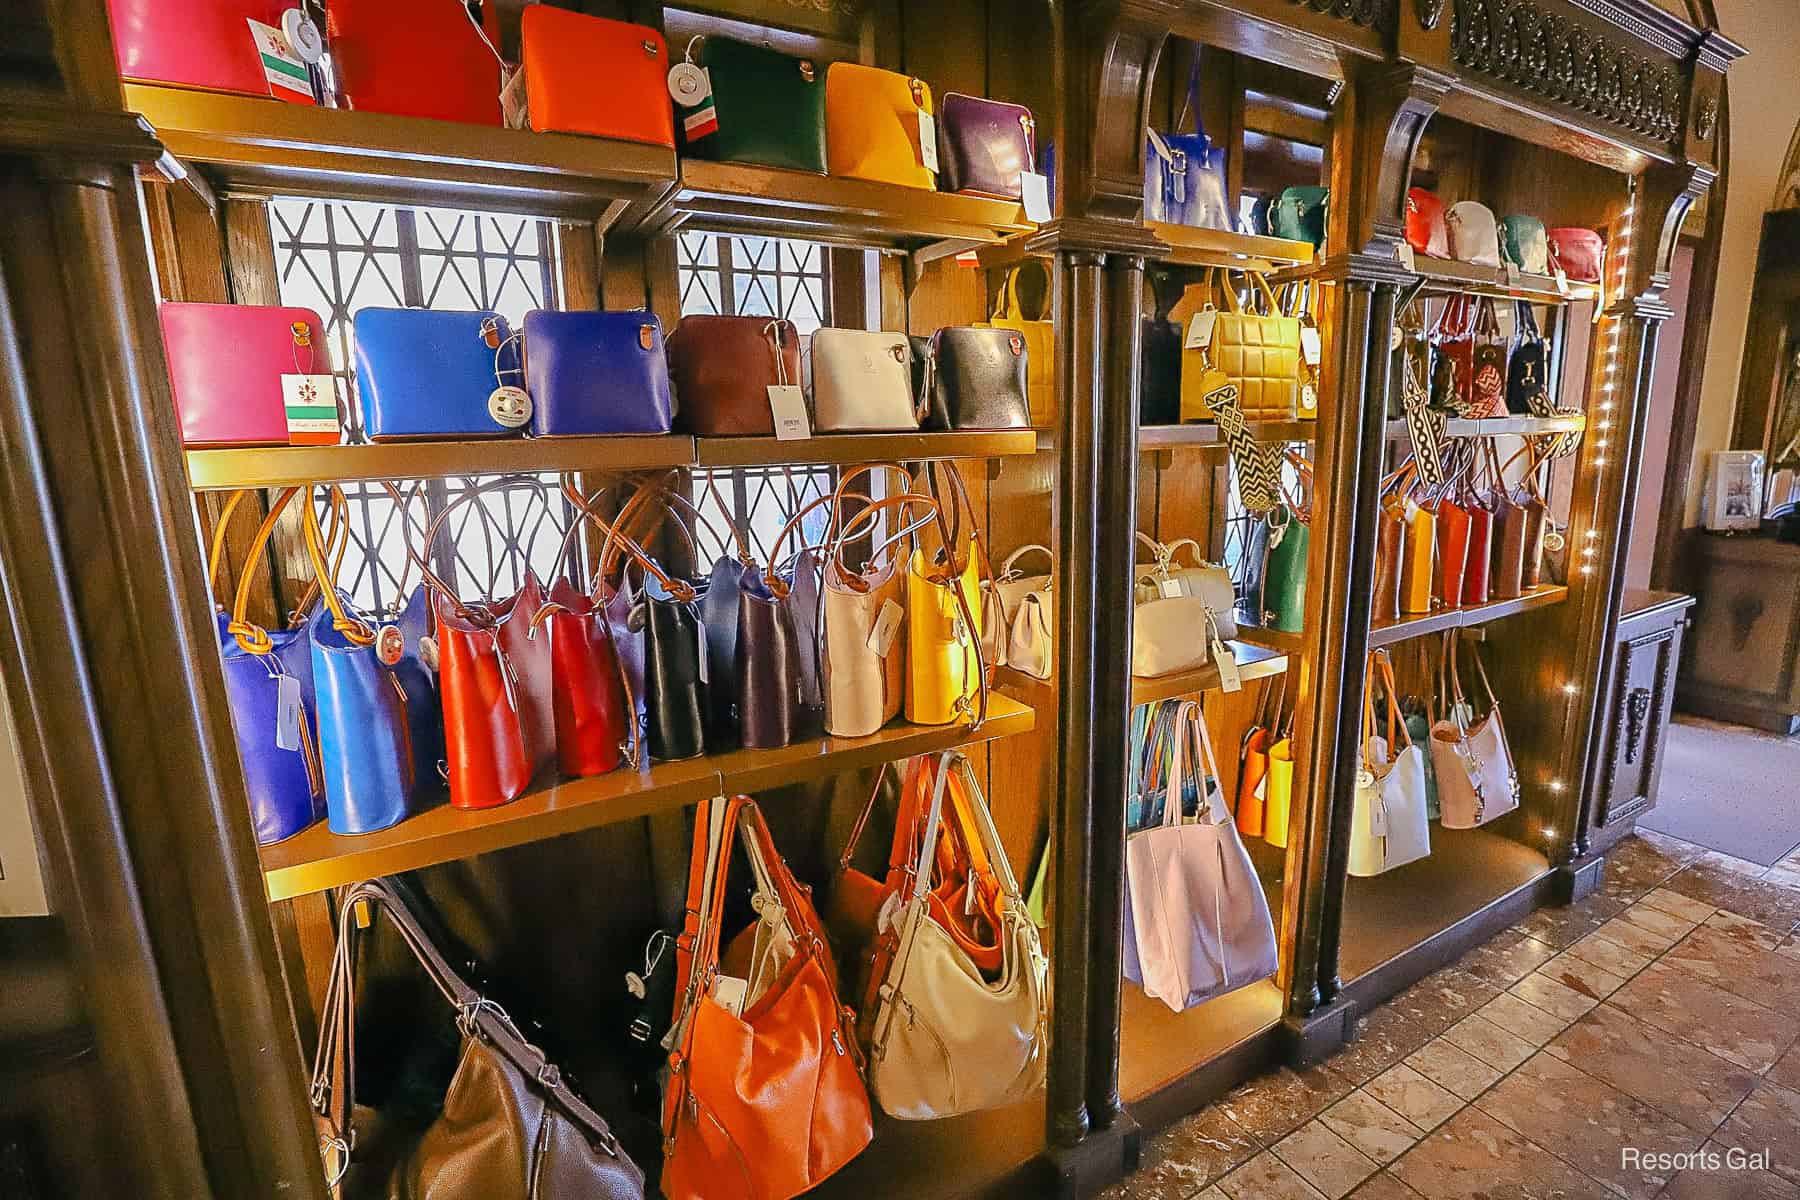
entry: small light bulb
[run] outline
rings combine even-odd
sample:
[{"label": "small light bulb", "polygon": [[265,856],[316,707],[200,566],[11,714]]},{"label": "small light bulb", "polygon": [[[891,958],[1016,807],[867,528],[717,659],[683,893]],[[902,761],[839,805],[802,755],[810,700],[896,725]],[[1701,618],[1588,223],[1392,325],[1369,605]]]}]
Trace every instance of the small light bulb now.
[{"label": "small light bulb", "polygon": [[[1550,781],[1549,786],[1552,791],[1559,793],[1566,789],[1563,780],[1557,779]],[[1551,832],[1546,829],[1547,836]]]},{"label": "small light bulb", "polygon": [[1597,468],[1604,468],[1606,465],[1606,460],[1603,456],[1595,460],[1594,465]]},{"label": "small light bulb", "polygon": [[1579,690],[1576,684],[1572,681],[1568,681],[1562,685],[1562,689],[1565,694],[1572,696],[1577,695]]},{"label": "small light bulb", "polygon": [[1581,568],[1581,574],[1586,575],[1592,575],[1594,570],[1592,564],[1584,564]]}]

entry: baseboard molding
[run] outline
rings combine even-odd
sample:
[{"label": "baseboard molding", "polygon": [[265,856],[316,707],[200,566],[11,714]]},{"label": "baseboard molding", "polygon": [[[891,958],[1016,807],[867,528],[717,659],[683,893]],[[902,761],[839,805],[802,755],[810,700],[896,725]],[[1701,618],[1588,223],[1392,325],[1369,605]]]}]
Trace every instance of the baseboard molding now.
[{"label": "baseboard molding", "polygon": [[1284,1058],[1291,1067],[1302,1068],[1322,1062],[1351,1041],[1357,1007],[1341,996],[1304,1017],[1287,1017],[1282,1024],[1285,1048]]},{"label": "baseboard molding", "polygon": [[1074,1147],[1051,1147],[1041,1157],[1039,1173],[1043,1189],[1030,1193],[1060,1200],[1084,1200],[1116,1184],[1138,1168],[1141,1157],[1142,1131],[1130,1112],[1121,1112],[1109,1128],[1092,1131]]},{"label": "baseboard molding", "polygon": [[1593,893],[1603,881],[1606,861],[1603,854],[1594,854],[1584,860],[1554,868],[1552,875],[1554,886],[1553,897],[1556,903],[1565,905],[1576,902]]}]

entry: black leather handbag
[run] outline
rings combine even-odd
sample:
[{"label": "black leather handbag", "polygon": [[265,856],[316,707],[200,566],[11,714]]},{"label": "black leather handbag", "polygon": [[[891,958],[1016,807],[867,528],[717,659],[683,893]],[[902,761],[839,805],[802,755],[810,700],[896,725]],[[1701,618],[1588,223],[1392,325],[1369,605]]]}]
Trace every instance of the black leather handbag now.
[{"label": "black leather handbag", "polygon": [[721,555],[714,564],[706,589],[699,603],[699,611],[704,627],[707,681],[706,739],[710,750],[717,753],[740,745],[738,702],[738,636],[741,602],[745,579],[755,569],[728,555]]},{"label": "black leather handbag", "polygon": [[1025,429],[1031,426],[1027,387],[1028,356],[1024,335],[1015,329],[959,326],[940,329],[932,338],[928,371],[930,411],[925,427],[940,430],[994,430]]},{"label": "black leather handbag", "polygon": [[1183,337],[1180,327],[1169,319],[1169,313],[1184,291],[1182,284],[1168,273],[1159,271],[1149,274],[1155,300],[1153,314],[1141,319],[1140,380],[1140,420],[1142,425],[1172,425],[1180,423],[1180,381]]},{"label": "black leather handbag", "polygon": [[1516,301],[1516,326],[1507,373],[1506,404],[1508,412],[1521,415],[1547,415],[1550,410],[1547,388],[1546,344],[1539,331],[1531,304]]},{"label": "black leather handbag", "polygon": [[644,640],[649,753],[655,759],[667,761],[697,757],[707,751],[705,731],[708,702],[707,670],[702,661],[701,618],[697,601],[691,594],[685,597],[665,591],[654,578],[646,580],[646,589],[633,615],[633,624],[641,624]]}]

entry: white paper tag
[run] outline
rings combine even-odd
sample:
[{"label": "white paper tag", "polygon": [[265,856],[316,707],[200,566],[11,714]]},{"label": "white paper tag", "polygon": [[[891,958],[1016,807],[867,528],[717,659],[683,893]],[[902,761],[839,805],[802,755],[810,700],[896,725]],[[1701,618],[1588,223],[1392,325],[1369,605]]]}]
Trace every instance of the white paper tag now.
[{"label": "white paper tag", "polygon": [[891,599],[886,599],[883,604],[865,642],[880,658],[886,658],[892,648],[904,615],[903,607]]},{"label": "white paper tag", "polygon": [[1503,265],[1506,280],[1509,286],[1516,286],[1520,283],[1521,273],[1519,268],[1515,263],[1508,262]]},{"label": "white paper tag", "polygon": [[1158,581],[1158,592],[1164,598],[1180,598],[1184,595],[1179,580],[1165,578]]},{"label": "white paper tag", "polygon": [[532,412],[532,402],[528,393],[522,388],[511,385],[504,385],[493,389],[488,399],[487,406],[491,419],[504,428],[515,429],[522,427],[530,421]]},{"label": "white paper tag", "polygon": [[723,975],[716,975],[713,980],[710,992],[712,1000],[734,1016],[741,1016],[748,988],[748,981],[740,978]]},{"label": "white paper tag", "polygon": [[694,63],[682,62],[674,65],[668,73],[667,86],[672,99],[685,108],[695,108],[712,95],[709,70]]},{"label": "white paper tag", "polygon": [[1517,324],[1514,307],[1510,304],[1495,305],[1495,313],[1499,334],[1502,340],[1510,342]]},{"label": "white paper tag", "polygon": [[1219,672],[1221,689],[1228,693],[1234,693],[1242,689],[1240,670],[1234,655],[1229,647],[1215,634],[1212,640],[1211,647],[1213,660]]},{"label": "white paper tag", "polygon": [[1205,783],[1207,799],[1210,812],[1210,823],[1216,825],[1222,824],[1232,819],[1225,801],[1222,787],[1217,779],[1209,777]]},{"label": "white paper tag", "polygon": [[1565,296],[1569,294],[1570,290],[1569,281],[1563,268],[1559,265],[1554,268],[1554,275],[1558,291]]},{"label": "white paper tag", "polygon": [[1374,837],[1385,837],[1388,831],[1387,824],[1387,815],[1384,803],[1376,796],[1369,805],[1370,832]]},{"label": "white paper tag", "polygon": [[775,434],[778,440],[803,440],[811,438],[812,432],[802,389],[797,385],[768,385],[767,392],[774,422]]},{"label": "white paper tag", "polygon": [[305,440],[316,441],[326,434],[333,443],[339,439],[339,416],[336,401],[336,382],[331,374],[309,374],[285,373],[280,376],[288,434],[292,441],[299,435],[314,435]]},{"label": "white paper tag", "polygon": [[1194,315],[1190,323],[1184,345],[1184,349],[1204,349],[1210,346],[1218,313],[1216,309],[1208,305]]},{"label": "white paper tag", "polygon": [[1417,272],[1415,249],[1408,243],[1402,242],[1398,249],[1400,263],[1408,272]]},{"label": "white paper tag", "polygon": [[934,116],[921,107],[917,109],[921,164],[929,171],[936,173],[939,169]]},{"label": "white paper tag", "polygon": [[276,719],[275,741],[277,748],[287,751],[298,751],[301,747],[301,722],[303,715],[302,692],[300,681],[294,676],[284,673],[276,676],[278,689]]},{"label": "white paper tag", "polygon": [[308,104],[315,103],[308,68],[289,43],[286,34],[280,29],[251,18],[246,18],[272,96],[281,99],[296,99]]},{"label": "white paper tag", "polygon": [[1322,340],[1320,332],[1317,328],[1309,325],[1303,325],[1300,330],[1302,354],[1307,365],[1315,367],[1320,365],[1322,354]]},{"label": "white paper tag", "polygon": [[503,68],[503,80],[499,95],[505,127],[509,129],[525,129],[529,127],[528,98],[525,83],[525,67],[521,65]]},{"label": "white paper tag", "polygon": [[698,652],[697,656],[698,680],[703,685],[709,683],[709,665],[710,655],[705,624],[696,606],[695,611],[695,620]]},{"label": "white paper tag", "polygon": [[1037,223],[1049,222],[1053,216],[1050,202],[1047,176],[1039,172],[1023,171],[1021,177],[1023,207],[1027,220]]},{"label": "white paper tag", "polygon": [[1390,352],[1399,350],[1404,342],[1404,335],[1403,331],[1399,325],[1396,324],[1390,327]]}]

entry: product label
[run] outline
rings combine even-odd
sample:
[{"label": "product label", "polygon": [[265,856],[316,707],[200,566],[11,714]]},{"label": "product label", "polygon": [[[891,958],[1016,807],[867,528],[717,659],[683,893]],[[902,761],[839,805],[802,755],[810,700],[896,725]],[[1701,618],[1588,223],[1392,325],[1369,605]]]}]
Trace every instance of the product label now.
[{"label": "product label", "polygon": [[686,140],[691,143],[717,132],[719,125],[716,106],[709,101],[683,118],[683,127]]},{"label": "product label", "polygon": [[310,77],[306,65],[295,51],[282,30],[262,22],[246,18],[272,97],[310,105],[315,103]]},{"label": "product label", "polygon": [[929,171],[936,173],[939,169],[935,121],[931,113],[921,107],[917,109],[920,152],[920,163]]},{"label": "product label", "polygon": [[741,1016],[748,988],[748,981],[740,978],[723,975],[716,975],[711,986],[711,999],[735,1017]]},{"label": "product label", "polygon": [[1219,671],[1221,689],[1228,693],[1234,693],[1242,689],[1240,670],[1234,655],[1229,647],[1215,634],[1211,643],[1212,658]]},{"label": "product label", "polygon": [[277,701],[275,741],[277,748],[286,751],[298,751],[301,747],[301,721],[303,717],[302,689],[300,682],[296,677],[284,673],[276,676],[278,690]]},{"label": "product label", "polygon": [[892,648],[900,628],[904,613],[903,608],[891,599],[884,601],[866,641],[867,646],[880,657],[886,658]]},{"label": "product label", "polygon": [[1027,220],[1037,223],[1049,222],[1053,217],[1049,194],[1048,177],[1041,173],[1027,171],[1021,173],[1023,206]]},{"label": "product label", "polygon": [[694,614],[695,618],[697,649],[697,666],[699,682],[704,685],[709,683],[709,665],[710,655],[705,624],[696,607]]},{"label": "product label", "polygon": [[511,129],[527,129],[529,124],[528,98],[525,83],[525,66],[521,65],[502,69],[503,80],[499,95],[505,127]]},{"label": "product label", "polygon": [[1306,364],[1315,368],[1320,365],[1322,354],[1322,340],[1320,332],[1315,326],[1303,325],[1300,334],[1302,355]]},{"label": "product label", "polygon": [[803,440],[811,438],[812,434],[802,388],[797,385],[768,385],[767,389],[777,440]]},{"label": "product label", "polygon": [[532,402],[529,395],[524,389],[511,385],[504,385],[494,389],[490,394],[487,405],[490,416],[497,424],[507,429],[521,428],[531,420]]},{"label": "product label", "polygon": [[1212,305],[1208,305],[1192,316],[1184,345],[1184,349],[1204,349],[1210,346],[1218,313]]},{"label": "product label", "polygon": [[339,413],[337,407],[335,378],[329,374],[284,373],[280,377],[290,444],[331,445],[340,441]]},{"label": "product label", "polygon": [[1404,269],[1410,272],[1417,271],[1415,252],[1413,247],[1408,243],[1402,242],[1398,248],[1399,260]]}]

